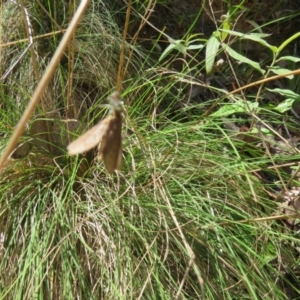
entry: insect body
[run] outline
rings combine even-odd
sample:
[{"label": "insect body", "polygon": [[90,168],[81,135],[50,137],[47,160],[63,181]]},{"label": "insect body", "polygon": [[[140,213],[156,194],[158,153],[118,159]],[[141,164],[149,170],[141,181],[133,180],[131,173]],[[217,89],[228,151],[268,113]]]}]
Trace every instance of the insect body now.
[{"label": "insect body", "polygon": [[120,170],[122,165],[122,139],[121,134],[122,130],[121,101],[120,96],[118,92],[113,92],[108,99],[112,108],[112,113],[106,118],[98,124],[93,127],[86,132],[68,145],[67,149],[69,155],[73,155],[82,153],[87,151],[95,147],[100,143],[98,155],[98,159],[104,160],[103,161],[106,169],[109,173],[113,173],[114,170]]}]

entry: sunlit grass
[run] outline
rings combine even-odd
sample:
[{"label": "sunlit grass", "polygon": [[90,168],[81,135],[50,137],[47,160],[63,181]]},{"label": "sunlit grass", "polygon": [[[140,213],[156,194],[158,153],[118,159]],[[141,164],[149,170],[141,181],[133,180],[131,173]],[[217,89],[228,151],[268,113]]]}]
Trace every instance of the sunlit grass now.
[{"label": "sunlit grass", "polygon": [[[39,152],[34,146],[28,156],[8,161],[0,182],[0,299],[251,299],[286,299],[286,288],[297,292],[297,256],[298,238],[279,222],[267,218],[279,214],[277,204],[270,196],[282,182],[269,182],[267,187],[263,175],[281,172],[282,181],[287,179],[284,171],[267,169],[275,164],[271,156],[238,138],[240,131],[228,130],[223,126],[226,119],[205,114],[218,101],[214,111],[228,103],[227,99],[220,99],[225,90],[206,87],[204,91],[216,97],[205,97],[199,101],[187,99],[187,75],[172,71],[168,74],[158,65],[147,66],[148,61],[139,60],[143,55],[132,57],[132,63],[124,91],[123,154],[124,162],[121,172],[108,175],[102,163],[85,156],[71,158],[65,153],[56,158],[53,153]],[[75,64],[75,97],[82,105],[78,116],[89,124],[100,119],[98,105],[114,87],[117,67],[117,56],[120,39],[107,35],[100,40],[98,33],[103,26],[102,21],[92,14],[85,17],[84,24],[91,30],[84,35],[81,28],[78,33],[82,47]],[[23,106],[16,107],[12,96],[15,91],[10,91],[3,101],[6,109],[1,112],[0,127],[3,137],[0,141],[0,149],[4,148],[13,129],[14,121],[22,112]],[[52,85],[54,95],[60,95],[69,75],[61,65]],[[63,116],[65,96],[50,103]],[[280,153],[275,161],[293,162],[295,155]],[[103,52],[103,62],[97,57],[100,45]],[[18,97],[28,97],[27,93],[20,89]],[[271,113],[268,117],[276,122],[277,115]],[[242,116],[233,121],[243,122]],[[107,23],[111,22],[107,13]]]}]

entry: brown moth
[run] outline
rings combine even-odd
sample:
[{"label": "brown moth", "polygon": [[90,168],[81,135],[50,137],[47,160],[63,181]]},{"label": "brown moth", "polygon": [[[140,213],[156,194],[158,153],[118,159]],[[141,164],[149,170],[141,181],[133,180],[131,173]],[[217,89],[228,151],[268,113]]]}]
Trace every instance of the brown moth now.
[{"label": "brown moth", "polygon": [[98,159],[104,160],[103,161],[106,169],[109,173],[113,173],[114,170],[120,170],[122,165],[122,149],[121,132],[122,130],[121,101],[119,93],[115,91],[108,98],[110,104],[112,108],[112,113],[106,118],[98,124],[93,127],[86,132],[68,145],[67,149],[69,155],[73,155],[82,153],[87,151],[95,147],[101,143],[99,149],[98,155]]}]

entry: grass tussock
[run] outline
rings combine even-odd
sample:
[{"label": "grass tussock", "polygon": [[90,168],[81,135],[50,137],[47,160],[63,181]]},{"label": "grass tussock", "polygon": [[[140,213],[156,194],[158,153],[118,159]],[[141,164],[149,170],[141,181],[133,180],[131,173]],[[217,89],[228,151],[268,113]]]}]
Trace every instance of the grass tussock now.
[{"label": "grass tussock", "polygon": [[[185,69],[180,72],[168,69],[168,65],[152,64],[140,50],[128,45],[125,51],[125,61],[130,63],[124,80],[123,149],[123,170],[112,175],[107,174],[102,163],[94,160],[94,153],[69,158],[65,150],[68,143],[65,120],[78,118],[87,128],[103,118],[98,106],[116,85],[121,38],[108,7],[93,0],[75,35],[72,51],[66,54],[55,74],[35,115],[48,132],[43,134],[31,124],[18,145],[30,145],[22,149],[26,154],[8,160],[0,179],[0,299],[263,299],[286,299],[287,295],[292,299],[299,293],[298,274],[298,238],[272,217],[279,213],[277,203],[269,196],[289,178],[283,171],[277,183],[265,179],[278,173],[270,167],[273,157],[261,153],[258,148],[249,146],[235,129],[226,130],[223,125],[230,122],[220,114],[208,115],[229,103],[224,88],[209,87]],[[40,55],[34,54],[39,68],[34,67],[32,54],[28,52],[5,80],[1,92],[2,106],[0,126],[2,136],[0,148],[4,149],[10,134],[39,78],[36,71],[42,73],[52,53],[51,48],[59,38],[54,34]],[[58,25],[53,22],[54,12],[49,9],[50,30],[60,30],[64,25],[62,16]],[[287,152],[275,157],[278,162],[293,162],[296,156]],[[11,52],[11,61],[20,56],[21,43],[5,49]],[[196,85],[201,90],[202,98],[196,99],[190,95]],[[241,123],[251,117],[242,113],[234,120]],[[270,119],[276,124],[277,113],[268,111]],[[230,98],[235,103],[245,100],[243,95]],[[60,137],[59,142],[53,143],[53,131]],[[32,5],[31,14],[39,6]],[[3,42],[11,39],[2,35]],[[72,133],[79,134],[77,126]],[[24,32],[16,40],[26,36]]]}]

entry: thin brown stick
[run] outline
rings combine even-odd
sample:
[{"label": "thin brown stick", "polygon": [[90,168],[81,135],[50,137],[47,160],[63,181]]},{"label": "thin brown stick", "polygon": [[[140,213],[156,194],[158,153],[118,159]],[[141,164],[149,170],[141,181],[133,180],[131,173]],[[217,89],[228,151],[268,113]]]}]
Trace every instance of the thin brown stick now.
[{"label": "thin brown stick", "polygon": [[116,89],[121,93],[123,77],[123,73],[124,57],[125,50],[126,38],[128,31],[129,22],[131,10],[132,2],[132,0],[129,0],[127,6],[126,18],[124,26],[123,35],[122,45],[121,50],[119,64],[117,79],[117,85]]},{"label": "thin brown stick", "polygon": [[[75,37],[75,33],[73,33],[72,36],[69,41],[68,50],[68,78],[67,83],[68,81],[67,90],[67,96],[66,117],[69,118],[70,112],[70,108],[74,109],[73,110],[73,117],[78,118],[76,105],[72,105],[75,104],[72,95],[73,90],[74,64],[74,58],[75,56],[74,51]],[[74,8],[70,0],[69,7],[70,7],[69,14],[71,16],[73,12]]]},{"label": "thin brown stick", "polygon": [[14,149],[17,143],[19,138],[23,132],[25,127],[26,123],[32,114],[35,109],[38,102],[40,98],[43,94],[66,48],[68,44],[70,39],[75,31],[82,16],[87,7],[89,0],[82,0],[70,24],[59,45],[48,66],[45,72],[33,94],[31,99],[28,104],[24,112],[15,129],[9,142],[0,159],[0,172],[1,172],[6,161],[9,156]]},{"label": "thin brown stick", "polygon": [[132,39],[131,45],[132,47],[130,53],[129,52],[127,63],[125,67],[124,68],[122,76],[124,78],[130,63],[132,55],[133,55],[133,49],[137,41],[138,36],[140,33],[143,27],[145,26],[146,22],[145,20],[148,20],[154,11],[155,6],[157,1],[155,0],[153,4],[152,5],[152,0],[150,0],[147,5],[146,9],[147,15],[145,15],[145,18],[142,18],[142,21],[140,25]]},{"label": "thin brown stick", "polygon": [[[59,30],[44,34],[43,35],[33,36],[32,39],[35,40],[51,36],[64,33],[67,30],[63,29],[60,29],[62,30]],[[21,43],[26,42],[28,42],[28,38],[24,38],[19,40],[10,42],[3,44],[0,45],[0,49],[3,48],[7,47]]]}]

